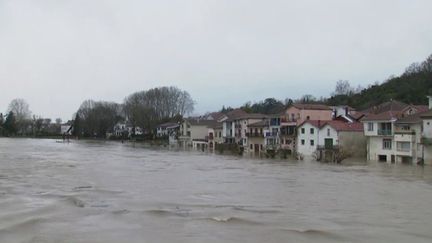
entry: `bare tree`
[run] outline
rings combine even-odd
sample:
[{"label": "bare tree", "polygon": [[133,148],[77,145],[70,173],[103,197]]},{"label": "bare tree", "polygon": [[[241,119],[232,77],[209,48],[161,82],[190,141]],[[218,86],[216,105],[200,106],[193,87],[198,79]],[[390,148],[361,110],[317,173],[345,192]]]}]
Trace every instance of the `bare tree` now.
[{"label": "bare tree", "polygon": [[75,128],[80,130],[75,132],[78,134],[82,134],[86,136],[97,137],[105,137],[107,132],[111,132],[115,124],[122,119],[120,112],[119,114],[120,108],[119,110],[120,105],[116,103],[110,102],[102,102],[104,101],[96,102],[91,100],[87,100],[82,103],[77,113],[77,118],[78,116],[80,121],[79,128],[78,127]]},{"label": "bare tree", "polygon": [[162,87],[158,88],[155,88],[145,91],[136,92],[125,98],[124,105],[124,111],[134,129],[137,126],[151,130],[160,122],[172,119],[175,117],[182,116],[189,114],[193,111],[195,102],[192,99],[190,95],[187,91],[183,91],[175,87]]},{"label": "bare tree", "polygon": [[27,129],[28,131],[29,126],[31,126],[31,111],[30,111],[28,103],[23,99],[18,98],[11,101],[8,107],[8,113],[12,112],[14,114],[16,122],[16,126],[19,134],[24,134],[28,132]]},{"label": "bare tree", "polygon": [[18,98],[11,101],[8,107],[8,112],[13,112],[17,121],[18,122],[30,119],[31,117],[31,111],[30,111],[28,103],[23,99],[20,99]]},{"label": "bare tree", "polygon": [[352,95],[354,93],[354,89],[351,86],[348,80],[339,80],[336,85],[335,92],[334,91],[333,95]]}]

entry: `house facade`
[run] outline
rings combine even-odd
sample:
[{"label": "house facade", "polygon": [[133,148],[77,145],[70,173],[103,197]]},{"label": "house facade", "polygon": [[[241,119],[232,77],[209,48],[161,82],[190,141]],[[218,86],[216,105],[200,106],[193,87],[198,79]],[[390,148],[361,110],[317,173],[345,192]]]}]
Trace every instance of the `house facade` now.
[{"label": "house facade", "polygon": [[308,120],[299,125],[297,133],[297,153],[298,153],[303,156],[313,156],[317,149],[318,142],[319,138],[319,129],[321,125],[321,121],[312,120]]},{"label": "house facade", "polygon": [[420,159],[419,152],[422,148],[419,137],[422,127],[420,119],[418,119],[418,115],[428,109],[423,106],[415,106],[392,100],[384,103],[376,107],[372,107],[367,115],[361,120],[364,126],[364,133],[367,139],[366,151],[367,153],[367,160],[394,163],[398,162],[417,163]]},{"label": "house facade", "polygon": [[298,126],[302,124],[308,120],[323,121],[327,121],[332,120],[333,116],[333,110],[329,106],[318,104],[293,104],[282,113],[279,120],[280,126],[280,133],[279,140],[281,148],[292,152],[296,150],[301,146],[301,150],[307,149],[305,146],[297,143],[303,139],[298,139],[298,136],[302,136],[296,132],[298,132]]},{"label": "house facade", "polygon": [[366,154],[360,148],[364,147],[366,143],[363,133],[363,125],[358,122],[346,122],[338,120],[324,121],[309,120],[300,125],[297,132],[297,145],[298,143],[297,152],[303,156],[314,156],[321,157],[318,153],[322,151],[333,151],[331,152],[345,151],[355,157],[361,157]]},{"label": "house facade", "polygon": [[208,129],[215,125],[218,122],[214,120],[190,119],[185,119],[181,125],[179,130],[180,134],[178,139],[180,144],[185,147],[190,146],[197,148],[198,147],[208,147]]},{"label": "house facade", "polygon": [[224,142],[224,140],[222,136],[223,126],[222,128],[222,123],[217,123],[208,128],[208,148],[212,150],[216,149],[216,147]]}]

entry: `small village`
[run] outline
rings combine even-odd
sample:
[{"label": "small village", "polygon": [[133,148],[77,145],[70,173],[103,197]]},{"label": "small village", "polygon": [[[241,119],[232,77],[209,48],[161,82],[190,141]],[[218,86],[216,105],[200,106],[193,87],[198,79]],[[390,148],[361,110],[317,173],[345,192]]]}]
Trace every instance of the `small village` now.
[{"label": "small village", "polygon": [[[228,150],[241,155],[246,154],[272,158],[277,156],[283,158],[289,157],[301,160],[306,157],[325,162],[332,162],[339,163],[350,157],[390,163],[432,164],[432,96],[428,96],[430,105],[414,105],[392,100],[370,108],[366,110],[358,111],[348,106],[330,106],[319,104],[293,104],[280,114],[266,114],[248,113],[240,109],[235,109],[226,113],[216,112],[210,113],[204,116],[184,118],[182,122],[174,122],[164,123],[157,126],[156,136],[161,139],[165,139],[171,145],[177,145],[185,148],[190,147],[200,150],[223,152]],[[108,136],[121,136],[132,133],[132,127],[124,122],[117,124]],[[135,126],[135,134],[143,134],[143,129]]]}]

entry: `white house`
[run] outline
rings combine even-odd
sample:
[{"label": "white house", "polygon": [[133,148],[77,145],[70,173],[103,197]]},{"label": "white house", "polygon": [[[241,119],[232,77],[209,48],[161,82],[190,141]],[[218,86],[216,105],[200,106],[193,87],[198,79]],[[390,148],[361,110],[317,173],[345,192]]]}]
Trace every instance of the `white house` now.
[{"label": "white house", "polygon": [[180,126],[180,130],[179,143],[184,146],[203,147],[208,147],[208,129],[214,126],[217,122],[216,120],[212,120],[190,119],[185,119]]},{"label": "white house", "polygon": [[365,146],[365,139],[363,133],[363,125],[358,122],[346,122],[338,120],[324,121],[309,120],[300,125],[297,132],[297,152],[304,156],[314,156],[317,151],[326,150],[330,150],[339,151],[343,149],[348,152],[357,157],[364,156],[362,148]]},{"label": "white house", "polygon": [[175,130],[178,130],[180,126],[178,123],[172,122],[167,122],[169,123],[164,123],[157,126],[156,131],[156,136],[159,137],[167,137],[170,135],[171,135],[177,131]]},{"label": "white house", "polygon": [[297,131],[297,152],[302,155],[305,156],[312,156],[315,152],[317,150],[317,146],[319,138],[319,129],[321,126],[323,122],[322,121],[310,120],[306,120],[306,121],[299,125]]},{"label": "white house", "polygon": [[[388,162],[395,163],[397,160],[397,156],[399,156],[398,161],[403,162],[407,161],[400,156],[406,155],[403,150],[407,150],[407,148],[402,146],[408,146],[401,142],[406,142],[407,134],[404,136],[400,136],[401,134],[395,137],[395,124],[398,119],[401,119],[424,111],[428,107],[409,105],[392,100],[392,101],[383,103],[379,106],[371,108],[369,113],[361,120],[364,126],[364,133],[367,139],[367,159],[373,161]],[[398,132],[402,132],[399,128]]]},{"label": "white house", "polygon": [[73,128],[71,124],[65,123],[67,124],[61,124],[60,129],[60,134],[63,135],[71,135],[72,133]]}]

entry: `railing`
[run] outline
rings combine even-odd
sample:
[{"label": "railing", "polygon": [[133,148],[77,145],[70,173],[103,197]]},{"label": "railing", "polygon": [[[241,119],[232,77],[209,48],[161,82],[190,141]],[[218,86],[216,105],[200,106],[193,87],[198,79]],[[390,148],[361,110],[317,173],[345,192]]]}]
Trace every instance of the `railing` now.
[{"label": "railing", "polygon": [[424,137],[421,138],[421,142],[424,146],[425,145],[429,146],[432,145],[432,138]]},{"label": "railing", "polygon": [[416,133],[416,131],[414,130],[397,130],[397,129],[393,132],[396,134],[402,134],[415,135]]},{"label": "railing", "polygon": [[317,148],[317,150],[339,150],[340,148],[340,146],[338,145],[318,145]]},{"label": "railing", "polygon": [[297,122],[297,119],[293,119],[289,118],[288,119],[286,118],[281,118],[281,122],[286,122],[284,123],[291,122]]},{"label": "railing", "polygon": [[387,130],[379,129],[378,131],[378,135],[387,136],[391,136],[392,134],[392,130]]},{"label": "railing", "polygon": [[249,137],[264,137],[264,134],[260,133],[246,133],[246,136]]},{"label": "railing", "polygon": [[276,150],[280,148],[280,145],[278,144],[268,144],[270,145],[266,145],[266,149],[269,150]]},{"label": "railing", "polygon": [[279,135],[279,133],[269,132],[265,132],[264,136],[265,134],[265,137],[278,137]]},{"label": "railing", "polygon": [[296,132],[283,132],[281,131],[280,135],[285,136],[296,136]]}]

